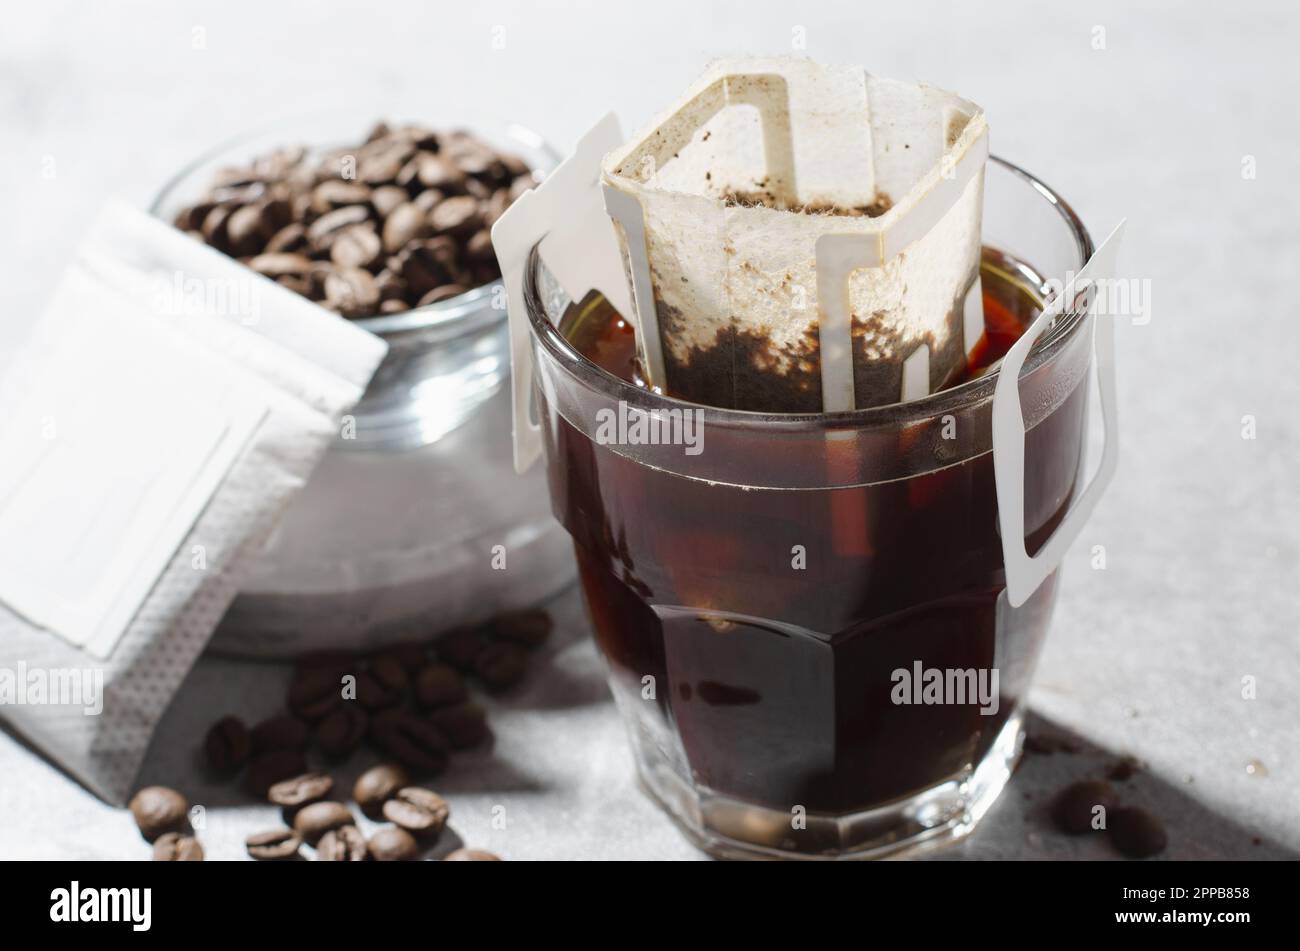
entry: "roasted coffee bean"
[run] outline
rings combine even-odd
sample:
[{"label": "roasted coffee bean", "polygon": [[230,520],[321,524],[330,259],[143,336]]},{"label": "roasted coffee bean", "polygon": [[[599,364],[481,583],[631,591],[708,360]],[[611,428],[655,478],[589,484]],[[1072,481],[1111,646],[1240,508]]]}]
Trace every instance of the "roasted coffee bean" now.
[{"label": "roasted coffee bean", "polygon": [[493,853],[482,850],[466,848],[460,848],[450,853],[444,857],[443,861],[502,861],[499,857]]},{"label": "roasted coffee bean", "polygon": [[316,743],[322,754],[331,759],[343,759],[356,750],[364,740],[369,728],[369,717],[365,710],[357,704],[345,703],[318,724],[315,735]]},{"label": "roasted coffee bean", "polygon": [[447,198],[436,206],[430,214],[430,221],[435,231],[441,234],[455,234],[467,237],[475,232],[482,223],[478,200],[470,196],[457,196]]},{"label": "roasted coffee bean", "polygon": [[528,648],[538,647],[547,640],[553,630],[553,621],[547,612],[539,610],[529,610],[510,613],[495,618],[490,626],[492,634],[499,639],[507,640]]},{"label": "roasted coffee bean", "polygon": [[303,224],[295,222],[287,225],[275,233],[268,241],[264,250],[264,254],[295,253],[306,247],[306,229]]},{"label": "roasted coffee bean", "polygon": [[168,832],[159,837],[154,845],[153,856],[154,861],[204,861],[204,852],[201,845],[197,839],[191,835],[175,832]]},{"label": "roasted coffee bean", "polygon": [[244,788],[248,794],[258,799],[265,799],[271,786],[281,781],[307,772],[307,763],[303,753],[295,750],[278,750],[254,756],[249,762],[244,782]]},{"label": "roasted coffee bean", "polygon": [[262,248],[264,241],[261,229],[261,211],[256,205],[246,205],[232,212],[226,223],[227,245],[230,254],[237,257],[243,257],[256,254]]},{"label": "roasted coffee bean", "polygon": [[460,628],[444,634],[434,642],[434,649],[439,658],[461,671],[473,670],[475,660],[487,645],[487,640],[482,631],[474,628]]},{"label": "roasted coffee bean", "polygon": [[441,772],[447,765],[450,747],[446,737],[428,720],[406,711],[389,709],[372,718],[371,739],[377,746],[415,774],[430,776]]},{"label": "roasted coffee bean", "polygon": [[379,261],[383,250],[381,240],[371,224],[366,223],[353,226],[345,230],[335,238],[330,247],[330,260],[341,267],[369,268]]},{"label": "roasted coffee bean", "polygon": [[381,144],[377,142],[366,145],[366,150],[376,149],[361,157],[358,166],[358,179],[371,185],[378,186],[393,183],[415,149],[408,143]]},{"label": "roasted coffee bean", "polygon": [[472,262],[490,262],[494,260],[495,254],[489,231],[484,229],[475,233],[467,242],[465,250],[466,255]]},{"label": "roasted coffee bean", "polygon": [[451,239],[443,237],[408,243],[397,259],[400,272],[408,291],[408,297],[415,296],[417,300],[435,288],[447,283],[453,283],[460,270],[456,257],[456,249]]},{"label": "roasted coffee bean", "polygon": [[326,774],[312,771],[275,783],[269,788],[267,798],[271,803],[286,807],[297,807],[324,799],[332,791],[334,783],[332,778]]},{"label": "roasted coffee bean", "polygon": [[383,249],[393,255],[413,241],[433,234],[433,226],[427,215],[414,205],[408,201],[391,210],[383,222]]},{"label": "roasted coffee bean", "polygon": [[354,825],[347,825],[326,832],[316,845],[316,858],[320,861],[365,861],[369,855],[365,835]]},{"label": "roasted coffee bean", "polygon": [[328,251],[330,243],[347,228],[365,222],[370,216],[369,206],[357,204],[340,208],[323,215],[311,224],[307,230],[307,237],[312,246],[321,251]]},{"label": "roasted coffee bean", "polygon": [[276,278],[286,276],[303,276],[313,267],[311,259],[301,254],[282,252],[266,252],[252,258],[248,263],[249,267],[260,274],[269,277]]},{"label": "roasted coffee bean", "polygon": [[419,855],[419,847],[414,837],[405,830],[395,826],[382,828],[373,834],[368,843],[368,852],[374,861],[413,861]]},{"label": "roasted coffee bean", "polygon": [[282,197],[272,195],[259,204],[260,218],[260,236],[264,242],[291,223],[293,215],[292,206],[290,202]]},{"label": "roasted coffee bean", "polygon": [[209,729],[205,741],[205,752],[208,766],[214,772],[220,774],[233,773],[243,766],[251,753],[251,740],[248,731],[243,722],[234,717],[225,717],[217,722]]},{"label": "roasted coffee bean", "polygon": [[1122,855],[1132,858],[1145,858],[1163,851],[1167,845],[1167,836],[1162,823],[1153,815],[1145,810],[1135,807],[1124,807],[1111,810],[1108,819],[1108,826],[1112,843]]},{"label": "roasted coffee bean", "polygon": [[188,801],[176,790],[161,786],[149,786],[138,791],[131,800],[128,806],[143,837],[149,842],[153,842],[166,832],[184,832],[188,826]]},{"label": "roasted coffee bean", "polygon": [[291,859],[299,857],[299,850],[302,843],[301,837],[291,829],[279,828],[251,835],[246,840],[246,852],[254,859],[264,861],[274,861]]},{"label": "roasted coffee bean", "polygon": [[444,799],[432,791],[418,787],[403,787],[381,807],[384,817],[398,826],[418,835],[436,835],[444,828],[450,814],[450,807]]},{"label": "roasted coffee bean", "polygon": [[416,305],[423,307],[464,294],[467,289],[458,284],[450,283],[433,289],[421,297]]},{"label": "roasted coffee bean", "polygon": [[495,642],[487,645],[475,658],[473,670],[489,691],[496,692],[504,691],[517,684],[524,676],[527,666],[527,652],[516,644],[505,642]]},{"label": "roasted coffee bean", "polygon": [[463,677],[455,668],[443,663],[434,663],[426,666],[417,673],[414,684],[416,703],[425,708],[432,708],[448,706],[460,703],[468,698],[468,690]]},{"label": "roasted coffee bean", "polygon": [[206,214],[199,230],[208,244],[224,251],[228,248],[226,225],[231,214],[235,209],[233,205],[217,204]]},{"label": "roasted coffee bean", "polygon": [[317,721],[338,709],[344,702],[342,695],[342,674],[333,669],[322,667],[302,671],[292,682],[288,695],[288,705],[294,714],[309,721]]},{"label": "roasted coffee bean", "polygon": [[370,670],[358,675],[356,679],[356,701],[372,714],[395,707],[401,704],[404,698],[404,690],[383,681]]},{"label": "roasted coffee bean", "polygon": [[[442,134],[406,127],[385,131],[357,146],[309,154],[304,148],[278,149],[244,166],[219,172],[209,193],[174,217],[177,228],[200,235],[207,244],[250,263],[283,286],[349,318],[361,318],[441,301],[500,276],[487,231],[533,177],[526,164],[463,132]],[[327,295],[324,283],[333,271],[305,270],[301,260],[266,257],[295,254],[341,270],[388,271],[401,277],[400,282],[385,280],[373,302],[362,279],[351,277]],[[421,246],[435,233],[449,241],[447,248]]]},{"label": "roasted coffee bean", "polygon": [[360,317],[372,314],[376,311],[379,301],[379,292],[372,275],[360,267],[341,267],[325,279],[325,298],[327,302],[334,305],[342,315],[349,317]]},{"label": "roasted coffee bean", "polygon": [[182,208],[173,219],[174,226],[180,230],[188,232],[200,232],[205,218],[214,206],[214,202],[201,202],[195,205]]},{"label": "roasted coffee bean", "polygon": [[461,170],[440,155],[425,152],[418,155],[415,160],[418,182],[425,187],[444,191],[453,190],[460,187],[466,177]]},{"label": "roasted coffee bean", "polygon": [[1088,780],[1074,783],[1062,790],[1053,802],[1052,816],[1059,829],[1069,834],[1078,835],[1094,831],[1094,809],[1099,806],[1105,809],[1108,824],[1116,800],[1115,793],[1109,783]]},{"label": "roasted coffee bean", "polygon": [[329,179],[318,184],[311,192],[311,208],[320,216],[342,207],[354,205],[363,205],[372,199],[371,189],[364,184],[336,179]]},{"label": "roasted coffee bean", "polygon": [[255,726],[251,732],[252,752],[258,754],[281,750],[306,750],[310,736],[310,730],[306,723],[292,716],[282,715],[266,720]]},{"label": "roasted coffee bean", "polygon": [[430,720],[447,738],[453,749],[460,750],[476,747],[485,741],[490,734],[485,710],[475,703],[466,702],[433,710],[430,715]]},{"label": "roasted coffee bean", "polygon": [[353,789],[353,798],[367,815],[373,816],[378,814],[384,802],[390,798],[400,789],[410,784],[410,777],[406,769],[397,764],[385,763],[371,768],[360,775],[355,782]]},{"label": "roasted coffee bean", "polygon": [[356,824],[351,812],[342,803],[327,800],[308,804],[296,812],[293,819],[293,829],[308,845],[315,845],[325,833],[344,826]]},{"label": "roasted coffee bean", "polygon": [[397,207],[409,201],[409,194],[405,188],[394,186],[382,186],[374,190],[370,197],[371,204],[380,218],[386,219]]},{"label": "roasted coffee bean", "polygon": [[372,659],[368,672],[387,690],[402,694],[410,687],[410,677],[406,666],[394,657],[386,655],[379,655]]}]

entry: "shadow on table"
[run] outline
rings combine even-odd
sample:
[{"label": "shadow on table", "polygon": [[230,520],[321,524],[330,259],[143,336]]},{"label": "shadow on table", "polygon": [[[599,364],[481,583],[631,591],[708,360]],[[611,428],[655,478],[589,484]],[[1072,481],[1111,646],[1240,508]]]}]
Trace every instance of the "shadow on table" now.
[{"label": "shadow on table", "polygon": [[1161,819],[1168,834],[1168,848],[1154,859],[1296,860],[1300,855],[1292,848],[1213,810],[1194,796],[1194,777],[1176,782],[1154,774],[1121,752],[1098,747],[1053,721],[1032,712],[1028,718],[1026,752],[1001,797],[968,839],[951,849],[935,853],[933,858],[1104,860],[1122,859],[1103,832],[1070,837],[1056,829],[1050,815],[1053,798],[1066,786],[1078,780],[1108,780],[1112,785],[1122,806],[1139,806]]}]

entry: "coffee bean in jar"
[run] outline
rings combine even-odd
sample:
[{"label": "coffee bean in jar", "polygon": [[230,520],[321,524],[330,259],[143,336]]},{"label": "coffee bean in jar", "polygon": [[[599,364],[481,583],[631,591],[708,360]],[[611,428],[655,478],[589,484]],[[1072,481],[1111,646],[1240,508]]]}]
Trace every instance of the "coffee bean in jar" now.
[{"label": "coffee bean in jar", "polygon": [[489,229],[513,201],[535,183],[533,172],[524,161],[463,130],[435,131],[421,126],[377,124],[363,143],[322,153],[287,147],[220,171],[202,199],[179,210],[174,225],[265,276],[343,316],[354,319],[401,312],[454,297],[500,277]]}]

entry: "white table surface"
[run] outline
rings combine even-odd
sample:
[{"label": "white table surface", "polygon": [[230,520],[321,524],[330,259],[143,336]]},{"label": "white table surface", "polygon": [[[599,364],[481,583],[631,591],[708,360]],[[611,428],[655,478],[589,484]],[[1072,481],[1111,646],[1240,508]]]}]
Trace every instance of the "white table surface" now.
[{"label": "white table surface", "polygon": [[[1051,833],[1042,802],[1068,779],[1094,775],[1120,753],[1136,754],[1148,767],[1127,786],[1129,799],[1155,807],[1169,822],[1172,856],[1272,857],[1300,853],[1300,636],[1300,423],[1299,333],[1289,289],[1300,253],[1294,174],[1300,139],[1293,98],[1300,87],[1300,28],[1287,5],[1189,3],[1154,13],[1128,3],[966,5],[660,2],[614,17],[601,5],[469,3],[440,14],[443,4],[229,3],[25,4],[9,13],[0,36],[0,166],[6,226],[0,233],[0,365],[44,302],[79,233],[108,194],[145,206],[167,176],[200,151],[243,131],[339,102],[378,114],[495,116],[524,123],[565,146],[609,108],[635,127],[677,93],[713,54],[790,51],[792,37],[806,36],[806,55],[954,88],[987,108],[996,152],[1032,170],[1067,196],[1096,235],[1128,216],[1123,269],[1152,287],[1152,321],[1120,328],[1118,347],[1124,454],[1116,481],[1066,561],[1066,580],[1031,700],[1036,715],[1086,742],[1084,753],[1030,757],[982,827],[953,854],[972,857],[1106,855]],[[492,709],[497,741],[491,751],[462,759],[439,786],[453,800],[453,827],[468,842],[516,858],[691,858],[697,855],[634,786],[627,749],[573,594],[559,602],[564,631],[521,693]],[[209,808],[208,855],[239,858],[243,834],[273,822],[273,812],[189,779],[194,747],[209,721],[230,710],[269,714],[285,668],[204,658],[160,726],[141,780],[179,784]],[[17,740],[0,733],[0,857],[147,857],[127,814],[105,806]],[[1107,569],[1090,567],[1092,546],[1105,545]],[[1242,677],[1257,677],[1257,699],[1241,698]],[[490,827],[495,805],[506,807],[507,830]],[[1256,417],[1257,439],[1241,438],[1244,415]],[[1243,157],[1254,156],[1258,176],[1243,178]]]}]

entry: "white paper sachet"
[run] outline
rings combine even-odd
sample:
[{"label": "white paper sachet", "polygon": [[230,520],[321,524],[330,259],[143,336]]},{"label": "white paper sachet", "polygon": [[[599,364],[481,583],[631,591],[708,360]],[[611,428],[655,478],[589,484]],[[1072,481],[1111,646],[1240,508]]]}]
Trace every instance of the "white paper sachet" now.
[{"label": "white paper sachet", "polygon": [[967,312],[979,316],[980,231],[988,127],[980,107],[950,93],[921,84],[877,78],[856,67],[829,67],[794,58],[742,58],[719,61],[643,132],[605,158],[602,176],[608,211],[617,222],[633,293],[644,367],[654,385],[696,402],[748,410],[814,412],[870,406],[919,396],[938,388],[963,367],[968,345]]},{"label": "white paper sachet", "polygon": [[0,383],[0,716],[92,789],[114,803],[126,799],[155,725],[241,584],[241,569],[260,548],[292,495],[304,484],[387,351],[384,342],[142,212],[115,201],[102,210],[56,290],[53,300]]}]

